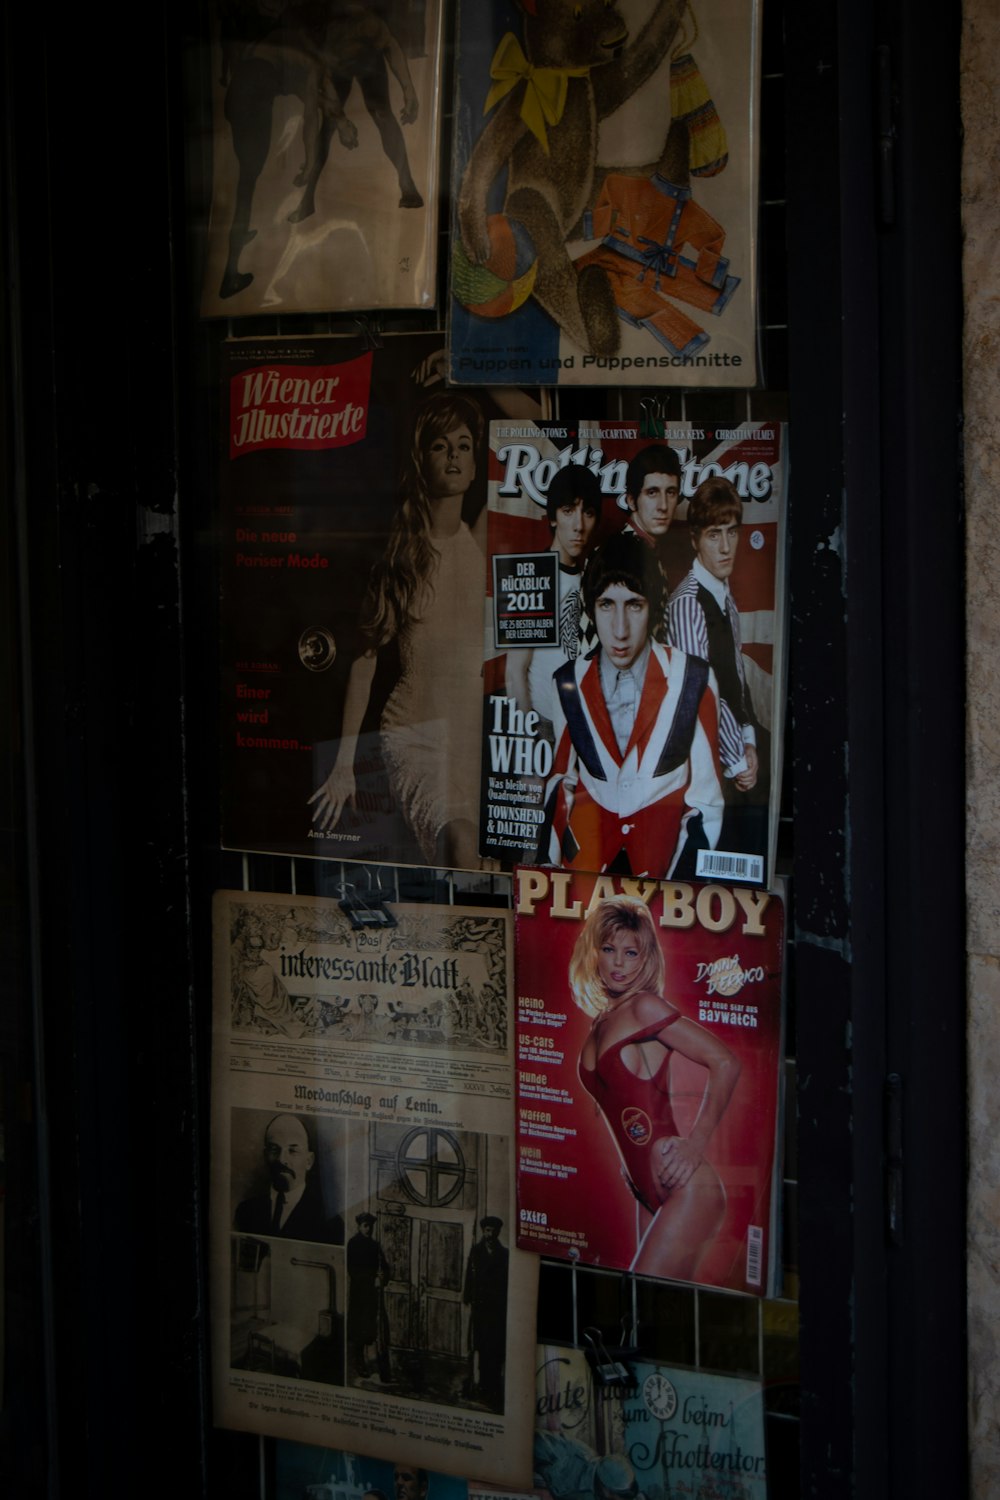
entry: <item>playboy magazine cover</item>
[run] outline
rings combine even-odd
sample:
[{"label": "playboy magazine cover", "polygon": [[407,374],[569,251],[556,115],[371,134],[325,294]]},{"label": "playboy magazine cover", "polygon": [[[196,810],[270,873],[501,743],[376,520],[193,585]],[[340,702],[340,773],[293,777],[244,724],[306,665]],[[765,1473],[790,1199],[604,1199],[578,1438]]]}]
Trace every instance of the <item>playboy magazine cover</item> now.
[{"label": "playboy magazine cover", "polygon": [[746,0],[463,0],[459,5],[459,86],[453,167],[450,326],[451,377],[459,383],[620,384],[746,387],[756,382],[756,219],[760,42],[758,5]]},{"label": "playboy magazine cover", "polygon": [[778,1273],[775,1231],[779,1200],[776,1149],[782,1067],[783,896],[746,887],[580,875],[566,871],[520,868],[515,876],[517,980],[517,1097],[519,1245],[542,1253],[602,1267],[772,1296]]},{"label": "playboy magazine cover", "polygon": [[773,879],[783,750],[786,575],[784,537],[788,462],[783,424],[749,423],[731,429],[646,421],[491,423],[489,452],[481,851],[508,868],[521,861],[653,876],[712,877],[766,886]]}]

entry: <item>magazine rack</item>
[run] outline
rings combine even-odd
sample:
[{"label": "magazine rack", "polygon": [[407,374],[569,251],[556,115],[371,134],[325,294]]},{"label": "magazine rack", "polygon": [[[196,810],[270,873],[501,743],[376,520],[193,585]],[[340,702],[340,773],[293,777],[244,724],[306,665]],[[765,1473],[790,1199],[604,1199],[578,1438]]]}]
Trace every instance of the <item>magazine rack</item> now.
[{"label": "magazine rack", "polygon": [[[96,46],[93,15],[16,6],[6,17],[4,354],[11,400],[0,421],[8,496],[2,515],[5,826],[13,871],[5,921],[12,1000],[0,1042],[6,1183],[2,1457],[14,1493],[39,1497],[84,1472],[94,1492],[113,1492],[139,1463],[177,1493],[265,1498],[273,1450],[252,1436],[213,1430],[206,1398],[205,1206],[208,1154],[210,895],[219,887],[341,895],[348,867],[218,849],[215,458],[219,354],[227,323],[198,321],[198,222],[206,201],[203,144],[207,16],[193,3],[133,8],[118,51]],[[788,418],[792,435],[790,724],[778,869],[791,875],[784,1298],[769,1302],[553,1264],[542,1267],[542,1337],[570,1341],[591,1325],[614,1339],[625,1314],[655,1357],[766,1382],[770,1494],[884,1497],[964,1490],[965,1418],[961,515],[955,448],[959,402],[957,5],[946,5],[931,28],[902,4],[798,7],[767,0],[764,14],[759,319],[763,383],[757,390],[634,391],[669,420]],[[398,891],[409,900],[503,903],[507,889],[486,877],[399,868]],[[868,88],[877,46],[888,56],[891,163],[880,175]],[[561,417],[620,416],[632,400],[616,389],[559,391]],[[329,331],[331,316],[257,314],[237,330],[266,337]],[[438,313],[365,315],[367,332],[441,329]],[[928,287],[925,183],[937,184],[933,288]],[[453,98],[453,56],[447,52],[443,99]]]}]

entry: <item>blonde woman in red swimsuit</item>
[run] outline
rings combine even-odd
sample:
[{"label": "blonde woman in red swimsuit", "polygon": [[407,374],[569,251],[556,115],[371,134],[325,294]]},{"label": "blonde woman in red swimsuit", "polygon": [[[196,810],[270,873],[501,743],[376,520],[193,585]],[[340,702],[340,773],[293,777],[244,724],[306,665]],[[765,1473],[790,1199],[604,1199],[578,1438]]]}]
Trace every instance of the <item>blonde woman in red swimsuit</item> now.
[{"label": "blonde woman in red swimsuit", "polygon": [[[651,914],[642,900],[623,896],[600,901],[589,914],[574,947],[568,972],[574,1001],[594,1020],[579,1059],[579,1078],[600,1109],[618,1148],[627,1181],[649,1218],[631,1267],[635,1272],[677,1279],[693,1279],[701,1258],[723,1225],[726,1192],[714,1167],[705,1158],[705,1149],[728,1105],[742,1067],[727,1045],[664,999],[665,965]],[[707,1078],[698,1114],[687,1136],[679,1135],[670,1098],[670,1061],[674,1052],[706,1068]]]}]

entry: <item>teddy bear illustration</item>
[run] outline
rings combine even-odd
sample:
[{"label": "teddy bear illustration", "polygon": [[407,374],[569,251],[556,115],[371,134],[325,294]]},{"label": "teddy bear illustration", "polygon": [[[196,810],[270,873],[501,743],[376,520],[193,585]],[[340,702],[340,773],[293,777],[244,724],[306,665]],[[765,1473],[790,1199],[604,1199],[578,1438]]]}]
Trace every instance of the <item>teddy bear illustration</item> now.
[{"label": "teddy bear illustration", "polygon": [[[568,255],[567,242],[592,204],[598,187],[597,150],[599,122],[617,110],[656,70],[675,38],[687,0],[657,0],[650,16],[632,39],[614,0],[516,0],[523,15],[522,41],[509,32],[501,41],[491,67],[492,87],[486,101],[487,122],[473,147],[458,194],[457,223],[464,253],[472,266],[486,266],[492,250],[487,200],[491,185],[505,167],[508,172],[503,214],[527,231],[536,259],[530,293],[577,346],[596,356],[613,355],[619,347],[620,328],[614,293],[605,268],[591,264],[578,271]],[[664,120],[669,121],[669,102],[664,99]]]}]

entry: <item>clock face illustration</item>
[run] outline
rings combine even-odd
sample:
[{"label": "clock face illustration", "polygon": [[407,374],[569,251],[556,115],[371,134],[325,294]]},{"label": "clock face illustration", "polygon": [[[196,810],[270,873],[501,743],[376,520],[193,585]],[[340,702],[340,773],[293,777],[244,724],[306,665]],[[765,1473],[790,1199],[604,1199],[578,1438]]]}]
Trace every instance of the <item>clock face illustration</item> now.
[{"label": "clock face illustration", "polygon": [[643,1399],[651,1415],[660,1420],[669,1420],[675,1414],[678,1404],[677,1393],[671,1382],[662,1373],[654,1372],[647,1377],[643,1384],[642,1391]]}]

